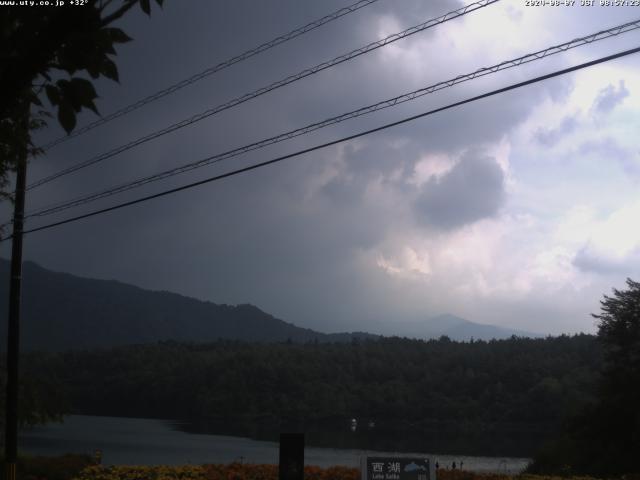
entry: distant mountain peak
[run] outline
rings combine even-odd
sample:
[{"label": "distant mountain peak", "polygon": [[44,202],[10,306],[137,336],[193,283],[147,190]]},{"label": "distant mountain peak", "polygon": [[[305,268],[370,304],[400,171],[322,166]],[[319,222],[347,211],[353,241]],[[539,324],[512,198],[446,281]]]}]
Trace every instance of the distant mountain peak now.
[{"label": "distant mountain peak", "polygon": [[395,326],[402,336],[425,339],[438,338],[442,336],[446,336],[453,340],[464,341],[468,341],[472,339],[481,340],[502,339],[511,337],[514,335],[522,337],[532,337],[530,338],[542,337],[542,335],[531,332],[493,325],[476,323],[455,315],[448,313],[443,313],[423,320],[404,323],[397,323]]}]

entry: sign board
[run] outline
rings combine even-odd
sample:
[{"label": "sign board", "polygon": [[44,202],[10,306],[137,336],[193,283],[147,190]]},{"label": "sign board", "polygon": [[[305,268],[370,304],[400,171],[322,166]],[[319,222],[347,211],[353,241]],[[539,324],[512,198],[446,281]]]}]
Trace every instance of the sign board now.
[{"label": "sign board", "polygon": [[366,456],[361,459],[362,480],[436,480],[434,463],[433,459],[425,457],[415,457],[393,456],[386,457],[370,456]]}]

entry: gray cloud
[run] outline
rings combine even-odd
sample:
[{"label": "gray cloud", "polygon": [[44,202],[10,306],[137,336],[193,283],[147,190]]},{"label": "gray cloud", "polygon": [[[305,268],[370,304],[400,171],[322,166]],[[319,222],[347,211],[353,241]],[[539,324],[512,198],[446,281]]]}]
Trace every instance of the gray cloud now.
[{"label": "gray cloud", "polygon": [[505,197],[504,173],[500,167],[493,158],[473,153],[466,153],[452,169],[439,179],[433,179],[424,184],[421,192],[415,204],[415,212],[419,219],[426,223],[445,229],[453,229],[495,215],[503,204]]},{"label": "gray cloud", "polygon": [[600,274],[610,274],[623,275],[629,277],[635,277],[640,271],[640,249],[636,249],[623,258],[616,259],[597,254],[590,249],[588,245],[578,251],[572,262],[575,267],[585,272]]},{"label": "gray cloud", "polygon": [[[453,155],[497,142],[528,117],[533,108],[550,98],[560,103],[572,86],[570,78],[560,78],[460,107],[364,138],[345,146],[323,150],[264,169],[120,211],[27,236],[24,256],[57,270],[98,278],[114,278],[149,288],[169,290],[221,303],[254,303],[273,314],[300,325],[325,330],[369,327],[371,319],[401,319],[405,309],[417,318],[459,306],[459,300],[420,284],[414,296],[408,296],[405,284],[396,283],[373,262],[361,260],[358,253],[378,251],[390,235],[411,237],[417,223],[447,230],[496,214],[505,201],[504,175],[494,160],[478,154],[468,155],[445,176],[417,190],[406,183],[417,162],[426,155]],[[66,199],[243,145],[525,53],[519,49],[497,55],[491,48],[470,60],[463,54],[468,42],[481,41],[482,34],[458,35],[456,48],[445,48],[437,41],[452,24],[484,26],[482,16],[502,7],[500,3],[397,43],[394,48],[415,47],[407,60],[395,60],[387,47],[288,86],[91,168],[29,193],[29,208]],[[218,2],[191,0],[188,8],[172,1],[150,19],[138,11],[123,19],[122,26],[136,40],[119,48],[118,62],[122,84],[99,82],[100,109],[104,114],[345,5],[345,0],[256,2],[252,0]],[[389,2],[385,0],[229,69],[55,149],[30,165],[30,181],[367,43],[379,37],[380,20],[391,14],[400,30],[456,8],[464,2],[455,0]],[[461,100],[566,65],[560,56],[546,60],[546,68],[533,63],[445,90],[412,102],[335,126],[214,167],[198,170],[125,195],[123,200],[194,181],[238,166],[271,158]],[[535,299],[501,314],[499,301],[485,305],[469,302],[469,318],[496,323],[552,317],[533,308]],[[599,28],[604,19],[579,9],[580,22],[569,22],[561,15],[540,27],[558,34],[554,44]],[[509,12],[510,18],[525,22],[528,10]],[[557,25],[576,25],[567,35]],[[618,9],[610,9],[606,15],[625,15]],[[438,280],[450,280],[446,271]],[[56,137],[50,129],[44,136]],[[80,124],[93,120],[89,115]]]},{"label": "gray cloud", "polygon": [[555,128],[539,128],[534,134],[534,138],[541,144],[548,147],[554,146],[556,144],[565,136],[570,134],[575,131],[578,126],[578,121],[575,116],[565,116],[559,126]]},{"label": "gray cloud", "polygon": [[620,80],[617,89],[611,84],[600,91],[593,103],[592,108],[593,112],[605,114],[610,112],[618,105],[629,95],[629,91],[625,86],[624,80]]},{"label": "gray cloud", "polygon": [[522,20],[523,16],[523,10],[519,10],[512,5],[507,5],[506,10],[507,14],[508,14],[510,19],[515,22],[519,22]]},{"label": "gray cloud", "polygon": [[579,146],[578,151],[581,155],[592,155],[600,157],[604,162],[617,162],[627,174],[634,175],[640,174],[640,162],[638,159],[638,152],[633,152],[619,144],[614,138],[608,136],[601,139],[586,141]]},{"label": "gray cloud", "polygon": [[587,141],[581,144],[578,150],[580,154],[593,154],[605,156],[609,158],[628,157],[630,153],[616,142],[616,140],[610,137],[606,137],[602,139]]}]

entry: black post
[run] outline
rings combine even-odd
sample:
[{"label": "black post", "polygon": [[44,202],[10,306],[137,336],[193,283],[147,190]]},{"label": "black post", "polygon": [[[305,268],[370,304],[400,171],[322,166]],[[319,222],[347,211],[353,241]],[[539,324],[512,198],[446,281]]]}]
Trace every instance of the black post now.
[{"label": "black post", "polygon": [[280,440],[279,463],[279,480],[304,480],[304,433],[280,433]]},{"label": "black post", "polygon": [[6,480],[16,480],[18,419],[18,373],[20,306],[21,296],[22,258],[22,246],[26,177],[26,156],[22,156],[17,166],[17,172],[14,205],[10,285],[9,296],[9,312],[8,325],[6,407],[5,436],[5,446]]}]

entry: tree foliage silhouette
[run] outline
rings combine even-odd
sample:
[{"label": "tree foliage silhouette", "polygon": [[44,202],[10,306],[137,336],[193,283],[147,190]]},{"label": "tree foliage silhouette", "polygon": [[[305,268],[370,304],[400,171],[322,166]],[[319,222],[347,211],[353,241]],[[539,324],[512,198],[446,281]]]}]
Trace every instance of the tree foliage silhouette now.
[{"label": "tree foliage silhouette", "polygon": [[[68,134],[75,128],[77,114],[86,108],[98,114],[95,102],[97,94],[92,82],[78,73],[96,80],[102,76],[118,82],[118,70],[113,58],[116,54],[115,45],[132,40],[121,29],[110,26],[138,4],[147,15],[151,12],[150,0],[89,0],[86,5],[57,7],[41,7],[15,6],[0,9],[0,194],[5,198],[11,198],[6,190],[10,172],[15,170],[20,159],[42,153],[32,142],[31,132],[45,126],[53,109],[61,126]],[[45,106],[41,98],[44,91],[52,108]],[[164,0],[155,0],[160,7]]]},{"label": "tree foliage silhouette", "polygon": [[615,474],[628,473],[639,470],[637,462],[640,451],[640,283],[627,279],[627,290],[613,290],[613,297],[605,295],[601,303],[601,313],[593,316],[599,320],[598,329],[598,339],[603,343],[604,361],[599,391],[600,402],[596,413],[599,425],[596,434],[602,449],[598,456],[608,462],[608,471]]},{"label": "tree foliage silhouette", "polygon": [[[13,198],[7,189],[11,172],[22,166],[21,172],[25,172],[27,158],[41,153],[32,140],[32,132],[44,127],[53,110],[57,111],[57,119],[66,132],[70,133],[76,125],[76,115],[86,108],[98,113],[95,102],[97,94],[92,81],[84,77],[88,75],[93,80],[103,77],[118,81],[118,71],[112,57],[116,55],[114,45],[132,40],[122,30],[110,26],[138,4],[148,16],[151,10],[150,0],[89,0],[81,6],[68,3],[62,7],[21,5],[7,6],[0,9],[0,198]],[[51,409],[52,395],[39,395],[41,389],[32,387],[28,378],[23,379],[18,390],[22,396],[20,420],[33,423],[50,418],[59,408]],[[9,375],[7,391],[12,392],[14,376]],[[51,106],[44,106],[41,96],[45,93]],[[18,372],[9,363],[9,372]],[[15,416],[9,403],[9,416]],[[17,349],[17,335],[12,345]],[[20,217],[22,207],[16,207]],[[155,0],[161,6],[164,0]],[[11,392],[7,398],[15,399]],[[25,178],[24,173],[17,178]]]},{"label": "tree foliage silhouette", "polygon": [[568,423],[564,435],[544,448],[537,456],[530,470],[533,473],[589,474],[603,476],[617,476],[639,472],[638,456],[640,447],[640,283],[627,279],[627,290],[613,289],[613,296],[605,295],[601,303],[601,312],[592,316],[598,320],[598,340],[602,348],[602,361],[595,392],[595,404],[576,414]]}]

